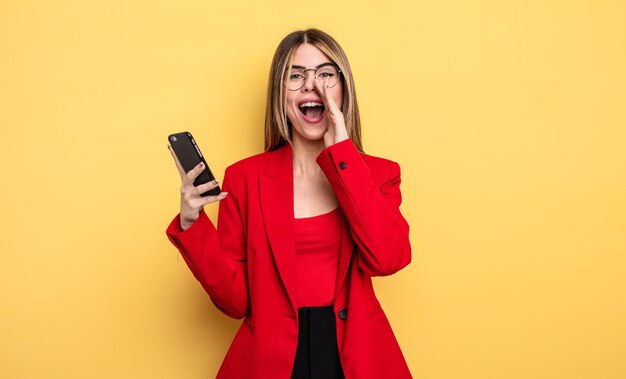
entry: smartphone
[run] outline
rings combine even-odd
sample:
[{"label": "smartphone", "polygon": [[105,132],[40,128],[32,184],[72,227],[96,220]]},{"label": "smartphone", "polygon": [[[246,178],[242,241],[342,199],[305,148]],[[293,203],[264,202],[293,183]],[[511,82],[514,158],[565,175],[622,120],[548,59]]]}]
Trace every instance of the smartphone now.
[{"label": "smartphone", "polygon": [[[186,131],[183,132],[172,134],[168,136],[168,141],[185,172],[189,172],[201,162],[203,162],[205,168],[201,173],[194,181],[194,187],[211,181],[215,179],[207,163],[191,133]],[[201,194],[201,196],[218,195],[221,191],[219,186]]]}]

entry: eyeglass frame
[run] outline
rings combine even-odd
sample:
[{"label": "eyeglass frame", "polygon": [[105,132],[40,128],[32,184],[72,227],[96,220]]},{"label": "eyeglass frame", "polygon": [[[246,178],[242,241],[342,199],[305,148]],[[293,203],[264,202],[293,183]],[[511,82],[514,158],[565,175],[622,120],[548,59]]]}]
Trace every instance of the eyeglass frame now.
[{"label": "eyeglass frame", "polygon": [[[301,89],[306,83],[307,77],[305,72],[313,70],[315,72],[321,68],[328,66],[332,66],[336,68],[338,72],[339,77],[337,82],[333,86],[328,88],[332,88],[338,84],[341,79],[342,75],[342,71],[336,63],[330,62],[326,62],[319,65],[314,68],[308,68],[308,69],[303,66],[296,65],[292,65],[290,70],[293,70],[294,68],[304,70],[301,72],[305,73],[305,77],[302,84],[299,88],[295,89],[289,89],[284,80],[283,81],[283,85],[287,90],[292,91],[297,91]],[[314,74],[314,78],[317,79],[317,75]]]}]

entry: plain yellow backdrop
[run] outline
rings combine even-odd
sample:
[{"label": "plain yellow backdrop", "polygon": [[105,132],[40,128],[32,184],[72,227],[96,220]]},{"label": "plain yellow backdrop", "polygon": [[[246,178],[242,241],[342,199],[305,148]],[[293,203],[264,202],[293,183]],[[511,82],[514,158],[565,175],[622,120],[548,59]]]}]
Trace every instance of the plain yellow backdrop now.
[{"label": "plain yellow backdrop", "polygon": [[[1,150],[0,378],[14,379],[49,378],[213,378],[241,321],[227,318],[214,307],[165,235],[165,227],[178,212],[180,180],[166,146],[167,134],[187,130],[195,135],[219,180],[226,165],[262,151],[266,82],[272,54],[281,38],[297,28],[319,27],[340,41],[351,61],[361,108],[366,152],[398,161],[402,168],[403,212],[411,227],[413,262],[395,276],[375,279],[375,286],[414,376],[423,379],[619,379],[626,378],[626,3],[622,1],[359,1],[271,2],[13,0],[0,4],[0,124]],[[206,212],[216,221],[217,204],[210,204]]]}]

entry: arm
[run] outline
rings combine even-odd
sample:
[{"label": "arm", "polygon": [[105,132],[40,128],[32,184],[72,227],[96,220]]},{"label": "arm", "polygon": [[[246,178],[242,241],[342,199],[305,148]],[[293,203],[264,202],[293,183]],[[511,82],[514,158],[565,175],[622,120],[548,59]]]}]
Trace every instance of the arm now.
[{"label": "arm", "polygon": [[395,161],[384,175],[383,183],[379,187],[372,181],[370,171],[350,138],[326,147],[317,158],[317,162],[329,181],[344,213],[349,221],[352,235],[360,251],[358,262],[365,273],[371,276],[383,276],[395,273],[411,262],[411,248],[409,240],[409,226],[399,210],[401,202],[400,181],[400,167]]},{"label": "arm", "polygon": [[247,268],[245,235],[234,185],[230,168],[226,168],[221,191],[229,192],[229,196],[219,202],[218,228],[215,227],[202,208],[198,218],[189,228],[183,231],[180,225],[180,213],[175,217],[167,228],[166,233],[169,239],[178,249],[195,277],[201,284],[217,308],[227,315],[234,318],[243,318],[249,310],[249,300],[247,284]]}]

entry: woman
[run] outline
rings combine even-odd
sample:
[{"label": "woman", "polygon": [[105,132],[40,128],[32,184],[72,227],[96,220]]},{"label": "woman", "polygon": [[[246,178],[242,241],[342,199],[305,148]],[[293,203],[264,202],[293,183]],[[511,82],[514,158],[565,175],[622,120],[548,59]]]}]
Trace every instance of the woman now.
[{"label": "woman", "polygon": [[[226,168],[221,195],[202,197],[198,195],[218,185],[216,181],[193,187],[193,181],[204,168],[200,165],[185,174],[171,149],[182,179],[180,212],[169,225],[167,234],[216,306],[228,316],[244,320],[229,349],[218,373],[217,378],[396,378],[411,378],[410,373],[388,321],[374,293],[371,277],[393,274],[410,263],[409,225],[400,212],[400,166],[392,161],[364,154],[361,147],[360,122],[352,75],[345,53],[333,38],[316,28],[290,33],[277,47],[270,70],[265,126],[265,152],[246,158]],[[204,211],[203,206],[220,200],[217,230]]]}]

